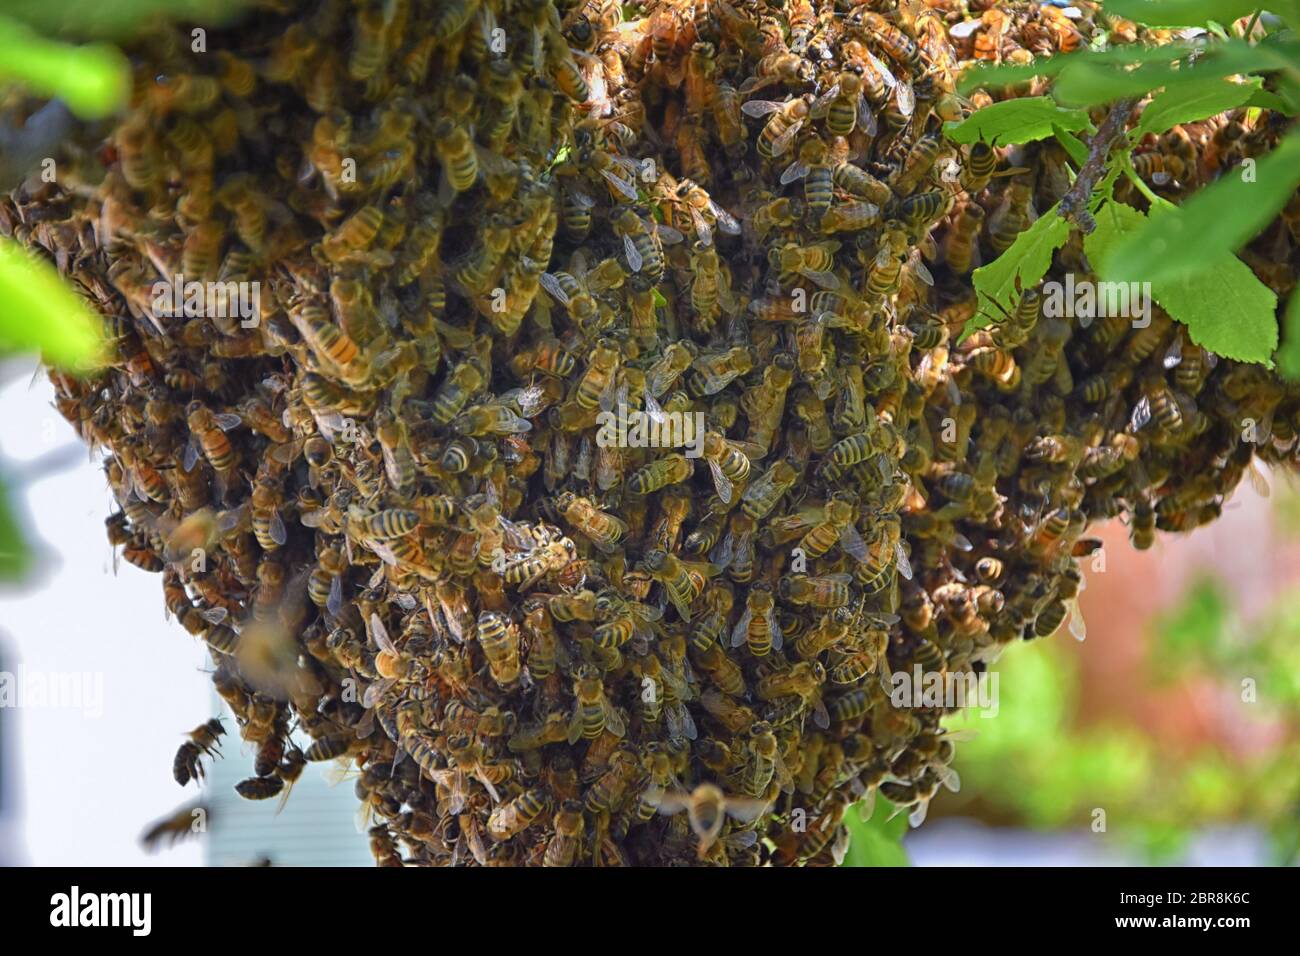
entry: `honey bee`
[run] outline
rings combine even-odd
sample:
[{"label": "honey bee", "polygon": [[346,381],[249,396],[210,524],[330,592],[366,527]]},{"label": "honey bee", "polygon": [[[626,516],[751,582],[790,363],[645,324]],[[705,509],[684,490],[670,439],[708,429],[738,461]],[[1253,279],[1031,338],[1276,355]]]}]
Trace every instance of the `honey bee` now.
[{"label": "honey bee", "polygon": [[677,791],[665,793],[658,801],[659,813],[672,815],[686,810],[689,823],[698,840],[697,857],[703,861],[711,849],[719,840],[728,817],[744,822],[756,820],[769,805],[765,800],[728,796],[714,784],[701,784],[689,793]]},{"label": "honey bee", "polygon": [[616,737],[625,737],[626,727],[618,710],[608,699],[598,671],[590,665],[583,665],[575,673],[573,687],[575,702],[573,714],[568,727],[567,738],[570,745],[581,739],[595,739],[607,730]]},{"label": "honey bee", "polygon": [[218,475],[227,476],[232,474],[238,459],[238,454],[225,432],[242,425],[242,419],[237,415],[226,413],[215,413],[201,402],[196,399],[187,406],[186,413],[192,439],[184,457],[183,466],[186,471],[192,471],[200,451]]},{"label": "honey bee", "polygon": [[775,604],[771,586],[761,582],[755,584],[750,590],[745,609],[732,631],[731,646],[747,645],[754,657],[764,657],[772,651],[781,649],[783,645],[783,635],[775,616]]},{"label": "honey bee", "polygon": [[806,98],[797,98],[784,102],[761,100],[746,100],[740,108],[744,115],[754,118],[768,117],[758,139],[758,153],[765,160],[771,161],[780,156],[793,145],[796,137],[810,113],[810,104]]}]

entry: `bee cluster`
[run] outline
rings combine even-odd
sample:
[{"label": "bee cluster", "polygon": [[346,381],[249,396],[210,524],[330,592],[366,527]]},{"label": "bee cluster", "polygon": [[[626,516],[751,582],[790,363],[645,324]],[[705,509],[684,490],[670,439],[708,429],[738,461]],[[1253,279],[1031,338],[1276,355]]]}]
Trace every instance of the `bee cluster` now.
[{"label": "bee cluster", "polygon": [[[971,59],[1017,62],[1086,43],[1102,28],[1118,43],[1164,40],[1091,5],[954,2],[514,0],[273,0],[192,50],[189,30],[160,30],[136,45],[133,107],[103,142],[69,159],[59,185],[24,187],[0,208],[3,230],[47,251],[111,323],[113,364],[82,379],[54,372],[60,411],[101,449],[118,504],[108,535],[133,565],[162,572],[167,610],[211,648],[215,684],[256,753],[255,774],[237,788],[253,800],[284,794],[309,761],[355,760],[357,794],[375,816],[371,845],[380,864],[828,864],[843,856],[845,808],[880,793],[919,821],[941,784],[956,785],[944,706],[901,706],[890,697],[894,672],[981,674],[1007,644],[1057,631],[1081,587],[1088,523],[1128,513],[1135,545],[1209,521],[1258,454],[1272,462],[1293,458],[1300,396],[1260,367],[1215,360],[1158,310],[1148,328],[1109,318],[1086,327],[1042,315],[1042,292],[1028,289],[1006,321],[955,342],[975,306],[969,271],[1002,251],[1070,186],[1054,142],[1012,150],[947,144],[941,123],[969,111],[952,78]],[[1267,114],[1207,120],[1144,147],[1136,167],[1172,195],[1271,145],[1278,133]],[[163,315],[152,287],[175,276],[203,283],[259,283],[257,315]],[[613,410],[647,421],[700,420],[699,463],[682,448],[621,447],[600,437]],[[177,757],[177,780],[199,776],[221,726],[206,724]],[[1057,272],[1089,273],[1077,241],[1059,254]]]}]

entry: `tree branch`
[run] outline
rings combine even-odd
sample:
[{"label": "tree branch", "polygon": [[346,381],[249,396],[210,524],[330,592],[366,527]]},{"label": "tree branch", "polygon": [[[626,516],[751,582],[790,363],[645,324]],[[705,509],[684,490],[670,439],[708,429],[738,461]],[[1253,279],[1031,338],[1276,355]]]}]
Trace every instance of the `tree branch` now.
[{"label": "tree branch", "polygon": [[1105,172],[1106,161],[1116,141],[1123,136],[1128,121],[1137,103],[1137,97],[1117,101],[1089,143],[1089,155],[1080,170],[1072,187],[1061,201],[1058,214],[1073,222],[1086,232],[1090,232],[1094,225],[1086,210],[1095,186]]}]

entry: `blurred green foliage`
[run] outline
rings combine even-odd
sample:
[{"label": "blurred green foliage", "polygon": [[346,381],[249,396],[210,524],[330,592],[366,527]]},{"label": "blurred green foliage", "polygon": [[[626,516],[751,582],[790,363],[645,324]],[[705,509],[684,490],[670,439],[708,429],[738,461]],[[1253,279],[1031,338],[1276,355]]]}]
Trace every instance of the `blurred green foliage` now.
[{"label": "blurred green foliage", "polygon": [[0,0],[0,15],[23,23],[47,36],[113,39],[120,39],[135,32],[142,24],[159,17],[214,26],[229,20],[242,4],[242,0]]},{"label": "blurred green foliage", "polygon": [[[1246,628],[1240,628],[1230,593],[1210,577],[1194,582],[1174,610],[1154,622],[1149,668],[1157,680],[1181,679],[1207,706],[1242,707],[1252,741],[1266,741],[1257,751],[1242,755],[1209,744],[1171,753],[1135,724],[1078,724],[1078,673],[1074,658],[1056,641],[1011,651],[998,666],[1002,688],[998,717],[951,722],[948,727],[973,727],[979,735],[958,747],[957,766],[963,778],[963,794],[943,797],[939,812],[974,812],[1034,828],[1090,833],[1094,808],[1105,809],[1107,831],[1096,836],[1151,863],[1175,862],[1195,831],[1214,824],[1249,823],[1269,830],[1276,863],[1295,862],[1300,836],[1300,763],[1296,760],[1300,718],[1300,590],[1284,595]],[[1242,679],[1256,681],[1257,703],[1242,701]]]}]

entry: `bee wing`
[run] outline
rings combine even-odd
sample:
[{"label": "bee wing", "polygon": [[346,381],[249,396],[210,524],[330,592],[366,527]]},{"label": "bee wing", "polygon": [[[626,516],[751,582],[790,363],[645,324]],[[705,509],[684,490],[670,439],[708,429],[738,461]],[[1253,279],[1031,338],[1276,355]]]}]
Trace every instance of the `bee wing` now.
[{"label": "bee wing", "polygon": [[1252,459],[1246,470],[1246,477],[1252,488],[1260,497],[1267,498],[1271,497],[1271,489],[1269,483],[1263,473],[1257,465],[1254,459]]},{"label": "bee wing", "polygon": [[546,390],[541,384],[530,386],[522,390],[516,398],[521,413],[524,418],[533,418],[540,412],[545,402]]},{"label": "bee wing", "polygon": [[876,136],[878,132],[878,126],[874,111],[864,94],[859,94],[857,105],[857,122],[867,136],[872,137]]},{"label": "bee wing", "polygon": [[688,708],[683,704],[678,704],[674,709],[677,713],[677,718],[681,728],[681,735],[686,737],[689,741],[698,739],[698,729]]},{"label": "bee wing", "polygon": [[783,154],[793,143],[797,135],[803,124],[803,120],[796,120],[789,125],[783,132],[774,139],[771,145],[772,154],[774,158]]},{"label": "bee wing", "polygon": [[684,792],[669,791],[671,792],[661,792],[658,796],[656,803],[657,810],[660,814],[669,815],[675,814],[691,806],[691,794]]},{"label": "bee wing", "polygon": [[371,635],[381,650],[394,655],[399,654],[390,637],[382,620],[376,612],[372,612],[369,621]]},{"label": "bee wing", "polygon": [[230,431],[243,424],[243,420],[239,415],[232,413],[217,413],[213,415],[213,420],[222,431]]},{"label": "bee wing", "polygon": [[886,86],[891,89],[898,85],[898,81],[894,76],[884,61],[869,50],[866,53],[867,60],[870,66],[880,77]]},{"label": "bee wing", "polygon": [[662,381],[656,384],[655,388],[648,387],[643,398],[646,416],[657,423],[662,424],[667,420],[661,405],[657,401],[655,395],[661,394],[664,389]]},{"label": "bee wing", "polygon": [[690,207],[690,213],[697,236],[701,243],[706,247],[712,245],[712,227],[706,218],[696,208]]},{"label": "bee wing", "polygon": [[731,636],[731,647],[739,647],[747,641],[747,631],[753,616],[750,609],[746,607],[739,620],[733,628]]},{"label": "bee wing", "polygon": [[543,272],[539,279],[540,285],[552,296],[563,305],[568,305],[572,301],[561,285],[558,279],[552,274],[548,272]]},{"label": "bee wing", "polygon": [[341,613],[343,601],[342,580],[341,575],[336,575],[331,582],[326,604],[326,609],[331,615],[336,617]]},{"label": "bee wing", "polygon": [[639,603],[629,603],[629,608],[633,615],[641,620],[651,622],[661,620],[663,615],[660,609],[647,605]]},{"label": "bee wing", "polygon": [[788,165],[781,175],[780,180],[783,185],[787,185],[799,179],[806,177],[810,170],[808,166],[801,161],[796,159]]},{"label": "bee wing", "polygon": [[385,678],[376,681],[367,687],[362,700],[363,706],[369,710],[374,707],[388,690],[396,684],[396,679]]},{"label": "bee wing", "polygon": [[761,118],[784,108],[786,104],[781,102],[762,100],[749,100],[741,105],[741,110],[744,115],[754,118]]},{"label": "bee wing", "polygon": [[234,508],[223,511],[216,517],[216,528],[223,534],[230,532],[242,524],[247,512],[247,503]]},{"label": "bee wing", "polygon": [[954,25],[949,30],[949,36],[957,38],[964,38],[972,36],[982,25],[982,19],[976,18],[971,20],[967,20]]},{"label": "bee wing", "polygon": [[738,220],[727,211],[710,199],[709,202],[709,207],[722,231],[732,235],[740,235],[742,232],[742,228]]},{"label": "bee wing", "polygon": [[928,809],[929,800],[920,800],[907,818],[911,828],[917,828],[921,826],[926,818]]},{"label": "bee wing", "polygon": [[204,620],[214,625],[218,625],[224,622],[229,615],[228,609],[222,606],[200,610],[200,615]]},{"label": "bee wing", "polygon": [[821,119],[827,114],[830,106],[839,95],[840,91],[840,84],[837,82],[824,94],[817,98],[810,107],[810,116],[814,119]]},{"label": "bee wing", "polygon": [[839,544],[844,552],[858,561],[863,562],[867,561],[869,556],[869,549],[857,528],[851,523],[845,525],[840,531]]},{"label": "bee wing", "polygon": [[658,222],[651,221],[646,224],[658,235],[661,242],[668,244],[676,244],[685,241],[685,235],[675,228]]},{"label": "bee wing", "polygon": [[724,569],[730,565],[735,556],[735,546],[734,536],[729,528],[724,536],[709,554],[710,562]]},{"label": "bee wing", "polygon": [[904,547],[901,542],[895,542],[894,549],[894,555],[898,572],[907,580],[912,580],[913,576],[913,571],[908,556]]},{"label": "bee wing", "polygon": [[639,273],[643,265],[643,259],[632,238],[630,235],[624,234],[623,239],[624,249],[629,265],[633,272]]},{"label": "bee wing", "polygon": [[182,464],[183,468],[187,473],[192,471],[198,460],[200,452],[197,437],[192,432],[184,451],[182,459]]},{"label": "bee wing", "polygon": [[1130,431],[1135,433],[1143,428],[1146,424],[1150,422],[1152,415],[1149,398],[1144,394],[1135,406],[1131,415],[1130,422]]},{"label": "bee wing", "polygon": [[626,726],[622,716],[618,709],[611,704],[606,697],[605,702],[605,729],[617,737],[621,738],[626,736]]},{"label": "bee wing", "polygon": [[724,801],[724,808],[727,815],[743,822],[749,822],[755,820],[764,813],[769,805],[767,801],[755,799],[735,797],[726,797]]},{"label": "bee wing", "polygon": [[831,725],[831,711],[826,710],[826,704],[823,704],[822,698],[818,697],[813,703],[813,722],[824,731]]},{"label": "bee wing", "polygon": [[600,173],[620,194],[632,202],[638,201],[639,197],[635,183],[623,179],[608,169],[601,169]]},{"label": "bee wing", "polygon": [[773,650],[779,650],[783,647],[784,641],[783,633],[776,617],[775,612],[769,616],[769,627],[771,635],[771,645]]},{"label": "bee wing", "polygon": [[1076,640],[1083,642],[1087,636],[1086,622],[1076,600],[1072,605],[1070,613],[1069,631]]},{"label": "bee wing", "polygon": [[943,783],[949,790],[955,793],[960,792],[961,782],[958,772],[953,767],[944,766],[941,768],[936,768]]},{"label": "bee wing", "polygon": [[835,290],[841,287],[841,281],[838,276],[832,272],[807,269],[800,272],[822,288],[830,290]]},{"label": "bee wing", "polygon": [[933,287],[935,283],[933,276],[928,268],[919,256],[915,256],[911,264],[913,271],[922,282],[927,285]]},{"label": "bee wing", "polygon": [[383,562],[391,566],[397,566],[399,562],[395,554],[385,543],[368,539],[365,543],[374,553],[380,557]]},{"label": "bee wing", "polygon": [[911,117],[915,109],[915,94],[910,82],[899,81],[895,87],[895,98],[899,111],[906,117]]},{"label": "bee wing", "polygon": [[574,745],[581,739],[583,730],[581,712],[581,705],[575,701],[573,712],[568,725],[567,732],[567,740],[570,745]]},{"label": "bee wing", "polygon": [[710,459],[708,464],[719,499],[725,504],[730,504],[732,497],[735,488],[729,478],[725,475],[717,462]]},{"label": "bee wing", "polygon": [[276,544],[282,546],[286,544],[287,540],[287,530],[279,510],[272,513],[269,530],[271,538]]},{"label": "bee wing", "polygon": [[721,843],[729,849],[745,849],[754,845],[758,840],[758,834],[753,830],[743,830],[729,834],[721,839]]}]

